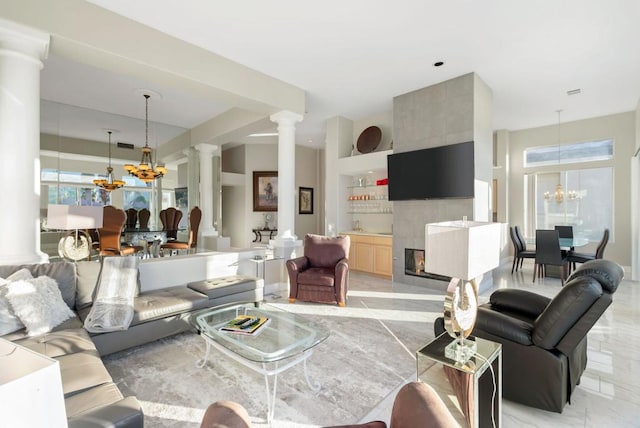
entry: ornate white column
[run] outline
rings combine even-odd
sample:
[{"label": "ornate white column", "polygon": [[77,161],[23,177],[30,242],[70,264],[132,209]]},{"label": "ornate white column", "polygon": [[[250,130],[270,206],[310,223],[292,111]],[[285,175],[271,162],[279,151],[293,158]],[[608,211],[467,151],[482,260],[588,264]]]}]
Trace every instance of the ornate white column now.
[{"label": "ornate white column", "polygon": [[199,151],[200,165],[200,206],[203,216],[200,227],[202,236],[217,236],[218,234],[213,225],[214,214],[213,199],[213,191],[212,187],[213,179],[213,165],[212,161],[214,152],[219,148],[217,146],[208,144],[199,144],[194,147]]},{"label": "ornate white column", "polygon": [[[298,245],[297,238],[294,233],[295,221],[295,123],[300,121],[304,118],[300,115],[289,111],[281,111],[270,116],[271,121],[276,122],[278,126],[278,216],[277,224],[278,234],[272,245],[276,247],[293,247]],[[289,256],[288,251],[284,250],[284,257]]]},{"label": "ornate white column", "polygon": [[7,184],[3,188],[3,202],[8,209],[0,210],[0,225],[3,230],[3,241],[6,245],[0,245],[0,265],[43,262],[48,260],[48,256],[40,251],[40,162],[39,158],[40,142],[40,71],[43,66],[42,59],[47,58],[49,45],[49,34],[9,21],[0,19],[0,182]]}]

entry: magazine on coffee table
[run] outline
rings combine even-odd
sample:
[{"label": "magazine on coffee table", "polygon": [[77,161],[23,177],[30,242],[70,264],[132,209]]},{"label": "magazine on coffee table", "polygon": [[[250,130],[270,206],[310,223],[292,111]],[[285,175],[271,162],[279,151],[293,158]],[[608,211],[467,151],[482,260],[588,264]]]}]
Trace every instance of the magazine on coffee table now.
[{"label": "magazine on coffee table", "polygon": [[261,328],[269,323],[270,319],[266,317],[262,317],[251,315],[239,315],[219,328],[220,331],[233,333],[235,334],[250,335],[254,335],[258,334]]}]

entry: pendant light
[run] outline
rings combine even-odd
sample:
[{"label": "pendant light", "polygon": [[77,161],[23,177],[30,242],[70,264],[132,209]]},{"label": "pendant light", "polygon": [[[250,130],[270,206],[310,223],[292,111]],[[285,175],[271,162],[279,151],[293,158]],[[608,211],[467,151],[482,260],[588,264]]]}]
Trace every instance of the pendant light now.
[{"label": "pendant light", "polygon": [[167,172],[166,167],[161,162],[156,165],[152,162],[151,149],[148,144],[148,100],[151,96],[146,93],[142,95],[145,97],[145,145],[142,150],[142,156],[140,164],[136,166],[132,164],[125,164],[124,169],[132,176],[136,177],[145,183],[149,183],[164,176]]},{"label": "pendant light", "polygon": [[107,169],[107,179],[96,179],[92,182],[97,186],[107,191],[111,191],[123,187],[125,184],[125,182],[121,180],[115,180],[113,177],[113,169],[111,165],[111,137],[112,131],[108,131],[109,163]]}]

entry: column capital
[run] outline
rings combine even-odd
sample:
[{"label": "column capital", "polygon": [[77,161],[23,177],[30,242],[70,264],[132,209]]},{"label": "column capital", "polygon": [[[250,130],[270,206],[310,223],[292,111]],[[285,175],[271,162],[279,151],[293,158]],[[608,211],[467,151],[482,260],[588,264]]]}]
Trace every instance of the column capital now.
[{"label": "column capital", "polygon": [[192,146],[202,153],[214,154],[213,153],[218,150],[218,146],[205,143],[201,143],[194,146]]},{"label": "column capital", "polygon": [[0,18],[0,55],[5,55],[9,54],[18,55],[22,54],[24,57],[34,61],[42,68],[43,65],[41,60],[46,59],[48,55],[50,42],[50,36],[49,34],[24,25]]},{"label": "column capital", "polygon": [[297,122],[301,122],[303,120],[303,116],[299,114],[286,110],[285,110],[275,113],[270,116],[270,120],[279,124],[280,125],[286,124],[293,125]]}]

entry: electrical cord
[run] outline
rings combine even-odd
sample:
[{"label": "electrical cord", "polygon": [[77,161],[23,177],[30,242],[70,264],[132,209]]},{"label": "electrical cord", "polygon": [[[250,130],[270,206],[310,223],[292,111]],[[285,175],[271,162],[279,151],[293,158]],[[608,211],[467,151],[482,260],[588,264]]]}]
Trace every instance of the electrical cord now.
[{"label": "electrical cord", "polygon": [[497,390],[495,375],[492,365],[488,360],[477,352],[475,352],[475,357],[487,363],[491,372],[493,385],[493,391],[491,403],[491,410],[492,428],[496,428],[495,415],[495,401]]}]

